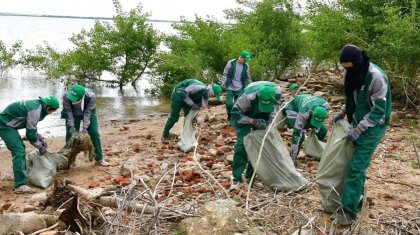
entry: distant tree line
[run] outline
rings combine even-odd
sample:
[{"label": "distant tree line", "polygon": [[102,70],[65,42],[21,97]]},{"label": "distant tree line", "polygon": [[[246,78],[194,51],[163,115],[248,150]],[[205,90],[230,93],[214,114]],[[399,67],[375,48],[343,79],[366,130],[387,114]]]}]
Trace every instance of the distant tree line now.
[{"label": "distant tree line", "polygon": [[[149,14],[144,12],[141,5],[127,12],[123,11],[118,0],[113,0],[116,12],[112,22],[96,21],[94,27],[88,31],[84,30],[70,37],[73,47],[64,52],[59,52],[47,44],[39,45],[35,50],[23,50],[22,42],[16,42],[9,49],[0,40],[0,75],[4,76],[8,70],[17,66],[38,71],[48,79],[60,79],[66,83],[78,82],[83,84],[93,82],[102,82],[110,86],[122,87],[128,84],[135,85],[139,79],[148,79],[153,86],[148,92],[162,96],[169,96],[175,84],[188,77],[192,76],[205,82],[218,82],[224,67],[229,59],[237,57],[242,49],[250,51],[252,56],[251,71],[253,80],[268,80],[281,79],[287,71],[297,68],[304,62],[310,62],[313,70],[333,67],[339,68],[338,57],[341,47],[348,43],[353,43],[368,51],[372,61],[383,67],[388,74],[392,85],[394,99],[398,99],[417,109],[420,105],[420,37],[420,7],[416,0],[307,0],[305,9],[301,9],[291,0],[237,0],[242,8],[225,10],[227,19],[232,20],[235,24],[225,24],[213,18],[196,16],[195,22],[191,22],[181,19],[182,23],[172,25],[176,32],[172,35],[161,34],[148,23]],[[104,72],[112,74],[112,79],[103,79]]]}]

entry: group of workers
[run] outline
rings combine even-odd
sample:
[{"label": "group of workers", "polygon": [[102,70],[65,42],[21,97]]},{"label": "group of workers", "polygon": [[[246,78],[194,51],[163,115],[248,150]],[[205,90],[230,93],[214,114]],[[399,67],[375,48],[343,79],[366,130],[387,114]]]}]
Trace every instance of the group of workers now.
[{"label": "group of workers", "polygon": [[[163,144],[168,142],[170,129],[178,119],[181,107],[184,109],[184,115],[188,114],[189,108],[199,109],[207,106],[209,97],[214,95],[219,101],[222,88],[226,91],[225,105],[227,113],[228,123],[236,129],[237,138],[234,148],[231,189],[236,191],[243,180],[243,174],[245,170],[245,178],[248,182],[253,174],[253,169],[248,159],[244,144],[244,138],[251,130],[260,129],[266,129],[274,119],[277,112],[281,112],[286,119],[287,126],[294,129],[291,140],[290,156],[296,164],[298,154],[305,137],[304,130],[315,129],[317,138],[321,141],[325,141],[328,129],[324,123],[328,115],[329,105],[327,101],[321,97],[308,94],[298,94],[299,86],[295,84],[290,85],[288,89],[293,98],[283,105],[282,90],[278,83],[264,81],[252,82],[249,64],[251,57],[249,51],[242,51],[238,58],[229,61],[225,67],[220,86],[216,84],[206,85],[196,80],[190,79],[178,84],[172,94],[172,111],[169,117],[162,136]],[[332,124],[346,117],[348,121],[353,127],[344,137],[354,143],[355,149],[350,165],[349,171],[344,180],[344,189],[342,197],[342,208],[331,216],[338,224],[349,225],[357,218],[359,200],[363,192],[366,174],[372,156],[388,126],[391,110],[391,95],[388,77],[382,69],[370,61],[367,52],[352,44],[347,44],[342,48],[339,59],[341,64],[345,70],[344,85],[345,102],[340,111],[333,116]]]},{"label": "group of workers", "polygon": [[[15,193],[21,194],[24,193],[36,193],[35,189],[28,186],[28,178],[26,170],[26,158],[25,145],[18,131],[20,129],[26,129],[26,137],[30,144],[39,150],[40,155],[46,154],[48,145],[44,138],[37,132],[37,124],[47,116],[60,108],[59,100],[53,95],[48,97],[39,97],[39,99],[17,101],[7,106],[0,114],[0,137],[4,142],[7,148],[12,154]],[[61,117],[66,119],[66,141],[68,141],[73,133],[80,130],[82,119],[83,123],[81,132],[84,134],[89,134],[95,149],[95,156],[96,164],[100,166],[109,166],[109,163],[103,159],[98,122],[96,114],[96,96],[91,90],[80,85],[76,84],[69,89],[62,97],[63,111],[62,109]]]},{"label": "group of workers", "polygon": [[[236,129],[237,138],[234,148],[231,189],[236,190],[243,181],[242,175],[245,170],[245,179],[250,180],[254,170],[248,160],[243,141],[245,137],[251,130],[268,128],[279,110],[286,118],[288,127],[293,128],[290,155],[295,163],[305,136],[304,131],[308,129],[315,129],[319,140],[324,141],[327,133],[327,128],[324,123],[328,115],[329,103],[321,97],[307,94],[298,94],[298,84],[292,84],[288,89],[293,98],[282,109],[282,88],[277,83],[265,81],[252,82],[249,64],[251,57],[249,51],[242,51],[238,58],[229,61],[224,69],[221,85],[215,84],[207,85],[195,79],[184,80],[173,89],[171,111],[162,134],[161,140],[166,145],[170,140],[170,130],[179,119],[181,108],[186,116],[191,109],[198,110],[208,106],[209,98],[214,96],[219,101],[223,88],[226,92],[225,104],[229,124]],[[346,138],[354,142],[355,148],[348,174],[345,179],[342,200],[343,209],[332,216],[338,223],[345,224],[355,219],[358,212],[358,204],[363,191],[366,172],[373,154],[387,128],[391,111],[391,94],[387,76],[381,68],[370,62],[367,53],[354,45],[348,44],[341,49],[340,62],[346,71],[344,86],[345,103],[339,112],[332,119],[333,123],[347,116],[348,121],[354,127],[346,134]],[[25,128],[27,139],[42,155],[46,153],[48,146],[43,138],[37,131],[37,123],[60,107],[59,101],[53,96],[31,100],[19,101],[9,105],[0,114],[0,136],[12,154],[16,193],[32,193],[36,191],[27,185],[28,181],[26,173],[25,146],[17,130]],[[80,85],[74,85],[64,95],[62,117],[66,119],[66,141],[75,132],[79,131],[83,120],[81,132],[90,135],[95,149],[96,163],[101,166],[110,165],[103,158],[96,114],[96,96],[92,91]]]}]

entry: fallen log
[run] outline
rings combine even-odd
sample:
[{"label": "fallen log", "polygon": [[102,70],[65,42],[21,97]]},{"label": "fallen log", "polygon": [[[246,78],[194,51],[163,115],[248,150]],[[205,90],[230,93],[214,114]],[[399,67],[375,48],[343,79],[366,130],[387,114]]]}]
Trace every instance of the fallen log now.
[{"label": "fallen log", "polygon": [[[102,196],[105,195],[105,190],[97,188],[96,189],[88,190],[78,186],[67,184],[67,188],[77,194],[82,198],[86,199],[87,201],[96,203],[102,206],[117,209],[123,200],[122,198],[107,196]],[[125,207],[130,212],[134,211],[139,213],[154,214],[158,212],[157,209],[160,207],[154,207],[147,204],[137,203],[139,202],[127,201]],[[176,213],[161,212],[160,215],[165,216],[174,216]]]},{"label": "fallen log", "polygon": [[57,222],[58,217],[53,215],[39,214],[34,213],[36,212],[28,212],[26,213],[14,213],[0,214],[0,234],[10,234],[17,233],[20,231],[26,234],[35,232],[42,229],[49,227]]}]

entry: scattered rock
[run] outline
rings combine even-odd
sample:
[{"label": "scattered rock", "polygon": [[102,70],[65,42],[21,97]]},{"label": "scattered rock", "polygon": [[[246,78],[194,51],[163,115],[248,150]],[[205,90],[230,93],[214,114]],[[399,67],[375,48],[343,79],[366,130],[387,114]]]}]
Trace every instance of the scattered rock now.
[{"label": "scattered rock", "polygon": [[140,152],[140,148],[141,149],[139,144],[137,143],[132,145],[132,150],[137,153]]},{"label": "scattered rock", "polygon": [[4,172],[0,172],[0,180],[4,181],[5,180],[12,180],[13,178],[13,176],[8,173]]},{"label": "scattered rock", "polygon": [[325,94],[325,93],[321,91],[318,91],[316,92],[312,95],[317,96],[323,97]]},{"label": "scattered rock", "polygon": [[209,153],[213,156],[216,156],[217,154],[217,150],[213,149],[209,149]]},{"label": "scattered rock", "polygon": [[185,181],[192,181],[193,177],[193,174],[191,170],[187,170],[183,171],[179,174],[181,174],[181,179]]},{"label": "scattered rock", "polygon": [[59,219],[55,216],[47,215],[40,215],[33,212],[27,212],[25,213],[14,213],[0,214],[0,234],[16,234],[20,231],[26,234],[32,233],[39,230],[46,228],[52,225],[55,220]]},{"label": "scattered rock", "polygon": [[32,201],[35,202],[39,202],[40,204],[44,204],[47,199],[47,197],[48,197],[46,192],[41,192],[43,193],[38,193],[33,195],[31,198]]},{"label": "scattered rock", "polygon": [[117,184],[124,186],[129,185],[131,182],[130,178],[126,178],[123,176],[118,176],[118,177],[114,179],[114,182]]},{"label": "scattered rock", "polygon": [[226,234],[256,234],[254,235],[264,234],[258,230],[253,229],[252,221],[247,218],[239,209],[232,200],[219,200],[207,202],[202,208],[200,208],[197,213],[198,217],[193,217],[185,219],[180,223],[179,228],[181,234],[191,235],[200,234],[225,235]]}]

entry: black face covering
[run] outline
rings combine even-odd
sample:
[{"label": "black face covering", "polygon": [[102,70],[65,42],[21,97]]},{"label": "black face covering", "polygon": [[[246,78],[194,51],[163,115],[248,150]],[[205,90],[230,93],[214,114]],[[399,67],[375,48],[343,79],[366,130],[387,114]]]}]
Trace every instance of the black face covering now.
[{"label": "black face covering", "polygon": [[344,86],[346,96],[352,96],[354,90],[358,89],[364,84],[366,73],[367,75],[368,69],[370,64],[369,57],[366,51],[362,51],[357,47],[353,45],[346,45],[342,50],[340,56],[340,63],[351,62],[353,63],[353,67],[346,69],[345,79]]}]

